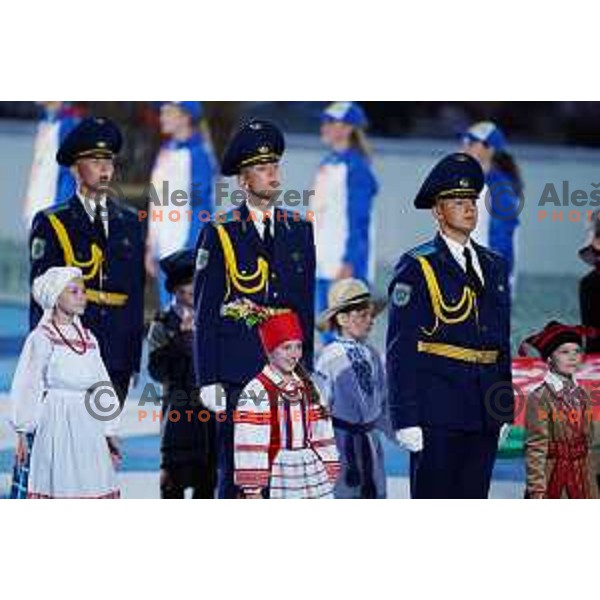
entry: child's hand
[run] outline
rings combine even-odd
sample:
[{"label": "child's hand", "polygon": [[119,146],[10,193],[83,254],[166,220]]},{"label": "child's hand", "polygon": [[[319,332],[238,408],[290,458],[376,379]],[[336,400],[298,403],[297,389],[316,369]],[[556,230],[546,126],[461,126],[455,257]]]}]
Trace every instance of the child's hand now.
[{"label": "child's hand", "polygon": [[25,463],[27,456],[28,451],[28,447],[26,437],[24,433],[19,433],[17,439],[17,443],[15,456],[17,465],[20,467]]}]

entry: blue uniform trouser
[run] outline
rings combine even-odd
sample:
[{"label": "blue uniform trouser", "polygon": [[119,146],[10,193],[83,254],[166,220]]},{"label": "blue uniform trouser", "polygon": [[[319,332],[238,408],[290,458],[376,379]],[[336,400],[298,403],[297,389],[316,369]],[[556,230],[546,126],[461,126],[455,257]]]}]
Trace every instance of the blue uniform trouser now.
[{"label": "blue uniform trouser", "polygon": [[440,428],[423,427],[423,451],[411,454],[410,466],[411,478],[411,497],[418,498],[452,499],[456,498],[473,499],[482,499],[487,498],[498,445],[498,431],[490,432],[474,432],[456,431]]},{"label": "blue uniform trouser", "polygon": [[[320,313],[327,309],[328,303],[328,295],[329,289],[333,281],[328,279],[317,278],[315,286],[315,315],[320,315]],[[323,345],[329,344],[336,336],[330,332],[320,332],[320,338]]]},{"label": "blue uniform trouser", "polygon": [[217,418],[217,490],[218,498],[229,499],[233,499],[239,497],[239,490],[234,483],[234,425],[233,418],[239,396],[243,390],[244,386],[232,384],[223,384],[226,396],[226,419]]}]

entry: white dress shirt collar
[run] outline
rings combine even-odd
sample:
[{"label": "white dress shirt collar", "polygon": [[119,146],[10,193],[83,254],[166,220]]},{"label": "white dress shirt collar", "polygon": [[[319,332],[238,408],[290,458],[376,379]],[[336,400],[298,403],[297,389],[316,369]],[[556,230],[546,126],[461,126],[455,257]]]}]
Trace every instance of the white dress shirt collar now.
[{"label": "white dress shirt collar", "polygon": [[466,259],[464,253],[465,248],[469,249],[471,253],[474,269],[482,282],[484,282],[483,274],[479,260],[478,254],[473,246],[470,237],[464,245],[450,238],[440,231],[440,236],[446,244],[452,256],[458,263],[462,269],[466,272]]},{"label": "white dress shirt collar", "polygon": [[264,238],[264,231],[265,227],[264,223],[265,215],[269,214],[271,218],[270,221],[270,231],[273,238],[275,233],[274,222],[274,209],[269,209],[264,211],[251,205],[250,203],[246,202],[246,206],[251,214],[251,218],[253,223],[256,228],[258,233],[262,240]]}]

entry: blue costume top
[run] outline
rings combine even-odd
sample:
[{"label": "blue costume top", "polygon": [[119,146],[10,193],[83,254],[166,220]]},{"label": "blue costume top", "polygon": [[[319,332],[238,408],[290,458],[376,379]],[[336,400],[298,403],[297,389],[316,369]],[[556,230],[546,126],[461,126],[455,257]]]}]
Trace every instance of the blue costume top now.
[{"label": "blue costume top", "polygon": [[317,278],[330,280],[334,279],[343,264],[352,265],[353,277],[369,281],[373,280],[374,264],[374,230],[372,218],[373,201],[378,189],[378,185],[368,160],[358,149],[351,148],[342,152],[334,151],[327,155],[321,163],[316,179],[314,207],[315,217],[315,240],[317,255]]},{"label": "blue costume top", "polygon": [[56,112],[44,111],[38,123],[34,145],[34,153],[25,200],[24,217],[28,228],[34,215],[45,208],[59,204],[67,200],[74,194],[76,185],[74,178],[67,167],[57,164],[55,156],[60,146],[66,137],[75,127],[79,122],[79,118],[75,116],[68,106]]},{"label": "blue costume top", "polygon": [[519,218],[520,198],[515,181],[507,174],[498,169],[493,169],[486,175],[486,183],[491,195],[491,217],[488,224],[487,239],[484,244],[504,257],[507,262],[509,274],[512,274],[515,260],[515,231],[519,224]]},{"label": "blue costume top", "polygon": [[[203,137],[198,133],[194,133],[189,139],[182,141],[171,139],[166,141],[161,147],[153,168],[152,181],[154,191],[149,206],[149,231],[150,241],[156,258],[162,259],[182,249],[194,247],[200,231],[213,211],[213,198],[214,162],[207,150]],[[180,199],[182,191],[187,195],[187,200]],[[177,198],[173,197],[174,192],[179,192]]]}]

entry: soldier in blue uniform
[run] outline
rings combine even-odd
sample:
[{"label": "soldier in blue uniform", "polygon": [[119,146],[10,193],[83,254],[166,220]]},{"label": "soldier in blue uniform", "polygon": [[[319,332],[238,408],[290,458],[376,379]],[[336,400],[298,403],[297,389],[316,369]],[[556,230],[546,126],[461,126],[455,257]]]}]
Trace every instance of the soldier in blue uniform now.
[{"label": "soldier in blue uniform", "polygon": [[[117,126],[107,118],[86,118],[63,141],[57,153],[57,160],[60,165],[70,168],[77,182],[77,189],[74,195],[65,202],[37,213],[33,221],[30,237],[31,281],[52,266],[77,266],[83,271],[88,305],[83,321],[98,339],[105,365],[122,403],[125,399],[132,375],[139,372],[143,332],[143,311],[145,226],[134,211],[118,204],[106,194],[114,172],[114,159],[122,146],[122,136]],[[41,315],[39,307],[31,300],[30,309],[30,327],[35,327]]]},{"label": "soldier in blue uniform", "polygon": [[477,222],[477,199],[483,186],[484,178],[479,162],[464,153],[457,153],[445,157],[433,168],[415,199],[416,209],[431,209],[440,229],[433,240],[409,251],[401,257],[389,288],[390,312],[387,339],[387,360],[390,412],[397,439],[411,454],[411,495],[416,498],[487,498],[501,425],[513,421],[514,397],[512,387],[510,345],[510,299],[506,261],[499,255],[473,242],[469,237]]},{"label": "soldier in blue uniform", "polygon": [[233,411],[242,389],[264,366],[266,358],[256,330],[222,315],[222,306],[245,298],[261,306],[289,308],[298,313],[304,332],[304,366],[311,370],[313,353],[315,253],[312,223],[302,219],[299,214],[273,206],[276,190],[280,187],[278,163],[284,151],[284,138],[278,128],[268,121],[252,120],[240,129],[231,140],[223,158],[222,171],[225,176],[237,176],[240,187],[247,195],[240,206],[212,222],[202,230],[197,244],[194,292],[195,310],[195,369],[202,400],[210,408],[222,411],[217,418],[218,454],[218,497],[233,498],[237,494],[233,481]]}]

